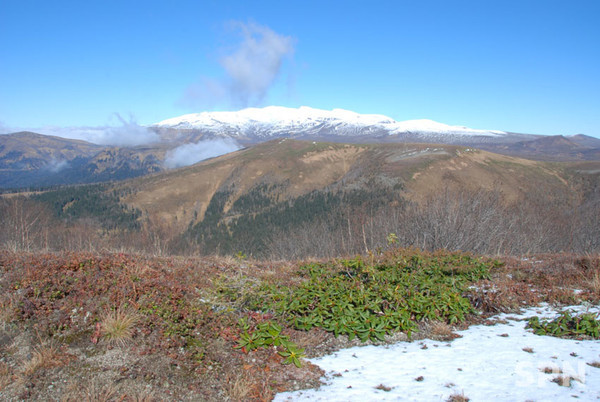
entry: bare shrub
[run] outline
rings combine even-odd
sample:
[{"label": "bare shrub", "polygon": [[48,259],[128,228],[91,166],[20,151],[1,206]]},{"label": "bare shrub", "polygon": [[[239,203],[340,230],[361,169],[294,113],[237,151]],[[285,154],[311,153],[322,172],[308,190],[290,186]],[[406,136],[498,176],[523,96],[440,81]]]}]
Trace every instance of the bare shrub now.
[{"label": "bare shrub", "polygon": [[310,257],[325,258],[334,257],[344,247],[340,244],[341,238],[339,231],[335,231],[325,221],[321,221],[303,225],[291,231],[286,231],[282,230],[275,232],[271,239],[267,253],[273,258],[282,259],[290,259],[295,260]]},{"label": "bare shrub", "polygon": [[49,233],[49,219],[50,213],[45,207],[38,203],[31,201],[27,197],[18,195],[19,196],[0,197],[0,233],[0,244],[7,249],[14,251],[31,251],[37,249],[48,249]]},{"label": "bare shrub", "polygon": [[560,252],[591,252],[600,250],[600,196],[580,202],[563,187],[541,190],[531,189],[519,199],[511,204],[507,203],[501,192],[484,190],[444,190],[419,203],[404,203],[400,205],[389,205],[372,211],[368,208],[332,211],[331,216],[339,217],[337,221],[333,219],[307,223],[298,228],[275,232],[266,253],[270,257],[296,259],[310,257],[327,258],[336,256],[378,251],[390,246],[385,242],[391,232],[395,235],[393,247],[415,247],[431,251],[440,249],[468,251],[480,254],[497,255],[521,255],[533,253]]},{"label": "bare shrub", "polygon": [[407,210],[402,223],[405,230],[403,238],[406,245],[420,247],[431,251],[439,249],[471,251],[481,253],[498,252],[510,247],[508,232],[512,230],[514,222],[506,217],[503,213],[501,194],[497,192],[475,191],[454,191],[447,190],[419,205],[411,205]]}]

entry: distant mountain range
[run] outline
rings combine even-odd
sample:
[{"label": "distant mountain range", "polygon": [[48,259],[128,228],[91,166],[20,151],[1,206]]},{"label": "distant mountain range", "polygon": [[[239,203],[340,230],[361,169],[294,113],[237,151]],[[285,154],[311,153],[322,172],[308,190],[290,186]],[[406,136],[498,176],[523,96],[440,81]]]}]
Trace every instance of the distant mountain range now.
[{"label": "distant mountain range", "polygon": [[219,136],[233,137],[242,141],[258,142],[279,137],[308,137],[312,138],[327,137],[337,137],[348,139],[355,137],[377,138],[385,136],[420,135],[423,140],[428,141],[441,137],[451,140],[467,137],[504,137],[507,133],[495,130],[480,130],[457,126],[451,126],[430,120],[413,120],[398,122],[386,116],[370,114],[360,114],[340,109],[329,111],[304,107],[295,109],[275,106],[261,108],[250,108],[235,112],[208,112],[186,115],[162,121],[152,126],[159,129],[197,130]]},{"label": "distant mountain range", "polygon": [[42,187],[67,184],[86,183],[124,179],[156,172],[163,170],[164,149],[157,144],[150,147],[130,147],[132,148],[102,146],[79,140],[68,139],[28,132],[0,135],[0,188]]},{"label": "distant mountain range", "polygon": [[[329,111],[303,107],[297,109],[273,106],[262,108],[250,108],[235,112],[208,112],[186,115],[162,121],[146,128],[158,134],[160,141],[137,147],[114,147],[97,145],[87,142],[27,132],[0,135],[0,188],[96,182],[134,177],[165,170],[169,167],[195,163],[201,158],[217,156],[225,152],[279,138],[346,143],[429,143],[467,146],[504,154],[539,160],[556,161],[573,161],[600,160],[600,139],[580,134],[572,136],[548,136],[514,133],[497,130],[484,130],[443,124],[430,120],[413,120],[399,122],[382,115],[361,114],[339,109]],[[215,141],[226,140],[225,146],[215,146]],[[180,163],[172,160],[184,153]]]}]

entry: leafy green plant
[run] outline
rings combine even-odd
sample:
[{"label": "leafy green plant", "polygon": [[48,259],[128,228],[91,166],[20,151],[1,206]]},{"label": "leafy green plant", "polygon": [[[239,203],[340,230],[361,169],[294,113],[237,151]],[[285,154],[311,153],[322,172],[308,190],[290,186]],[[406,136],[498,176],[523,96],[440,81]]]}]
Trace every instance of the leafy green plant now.
[{"label": "leafy green plant", "polygon": [[397,235],[394,233],[389,233],[386,239],[388,245],[392,245],[397,244],[399,240]]},{"label": "leafy green plant", "polygon": [[297,348],[296,344],[291,343],[287,345],[286,344],[286,348],[278,353],[283,357],[285,357],[284,364],[293,364],[300,369],[301,365],[301,359],[305,356],[303,348]]},{"label": "leafy green plant", "polygon": [[531,328],[536,335],[548,335],[558,337],[576,337],[587,336],[596,339],[600,339],[600,313],[585,313],[577,314],[571,310],[566,310],[559,313],[557,317],[552,320],[546,319],[541,319],[537,316],[531,317],[528,321],[527,328]]},{"label": "leafy green plant", "polygon": [[471,303],[462,296],[469,283],[488,277],[490,269],[496,266],[498,262],[481,260],[464,254],[425,254],[414,252],[410,254],[393,255],[382,263],[367,263],[359,257],[330,264],[309,264],[303,268],[302,273],[308,279],[299,286],[281,289],[282,296],[269,307],[282,314],[298,329],[309,330],[314,327],[320,327],[336,335],[345,334],[351,339],[357,337],[364,342],[368,340],[383,341],[386,334],[396,331],[406,331],[409,335],[416,329],[418,321],[431,320],[454,323],[464,320],[466,315],[472,312]]},{"label": "leafy green plant", "polygon": [[251,327],[246,320],[241,319],[239,325],[244,331],[239,340],[236,348],[241,349],[246,352],[262,347],[274,346],[283,349],[278,351],[279,356],[285,357],[284,364],[293,364],[298,367],[301,367],[301,360],[304,356],[304,349],[298,348],[296,344],[290,341],[288,336],[281,334],[282,327],[276,323],[271,321],[266,321],[258,324],[254,330],[251,330]]}]

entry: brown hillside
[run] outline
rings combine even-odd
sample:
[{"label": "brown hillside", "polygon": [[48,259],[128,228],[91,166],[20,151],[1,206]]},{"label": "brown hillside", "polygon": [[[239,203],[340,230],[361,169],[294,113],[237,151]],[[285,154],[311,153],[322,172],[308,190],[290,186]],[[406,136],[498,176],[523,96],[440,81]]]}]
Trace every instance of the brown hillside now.
[{"label": "brown hillside", "polygon": [[457,151],[451,158],[431,164],[426,168],[414,173],[411,180],[407,183],[408,196],[416,201],[432,195],[446,188],[475,190],[480,189],[500,191],[507,202],[515,202],[528,192],[539,191],[551,194],[557,191],[563,191],[568,189],[570,185],[565,177],[563,165],[539,162],[496,154],[485,151],[466,149]]},{"label": "brown hillside", "polygon": [[43,135],[30,132],[21,132],[0,136],[0,167],[7,169],[31,169],[46,165],[52,160],[70,160],[79,156],[88,157],[94,155],[104,147],[79,140],[75,140]]},{"label": "brown hillside", "polygon": [[349,144],[308,142],[289,140],[272,141],[183,168],[125,182],[121,186],[133,191],[124,201],[152,216],[174,224],[182,231],[192,221],[201,220],[211,199],[217,191],[227,189],[234,194],[229,200],[229,206],[240,196],[258,184],[279,185],[282,190],[279,201],[298,196],[317,189],[323,189],[333,185],[358,185],[368,189],[370,179],[385,180],[403,185],[406,197],[418,201],[446,188],[457,189],[495,189],[501,191],[507,202],[516,201],[527,192],[538,191],[547,193],[564,192],[570,187],[563,165],[540,162],[505,156],[458,146],[417,144]]}]

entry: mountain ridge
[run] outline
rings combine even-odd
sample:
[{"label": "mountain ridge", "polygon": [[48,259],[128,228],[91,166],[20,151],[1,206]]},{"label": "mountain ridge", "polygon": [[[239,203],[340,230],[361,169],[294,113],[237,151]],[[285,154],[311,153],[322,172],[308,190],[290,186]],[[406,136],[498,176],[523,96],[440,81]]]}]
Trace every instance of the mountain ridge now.
[{"label": "mountain ridge", "polygon": [[[466,146],[501,154],[546,161],[571,161],[600,160],[600,139],[580,134],[569,136],[548,136],[507,132],[498,130],[483,130],[445,124],[426,119],[399,122],[380,114],[361,114],[342,109],[324,110],[307,107],[293,108],[270,106],[263,108],[250,108],[235,112],[206,112],[173,117],[142,129],[153,140],[145,145],[121,146],[100,145],[84,141],[28,132],[0,135],[0,188],[18,188],[106,181],[130,178],[188,165],[244,147],[251,147],[269,140],[286,138],[309,141],[362,144],[377,143],[412,143]],[[130,133],[124,131],[122,135],[139,135],[141,126],[135,126]]]},{"label": "mountain ridge", "polygon": [[[235,202],[253,188],[265,185],[278,187],[278,200],[295,198],[316,190],[330,189],[336,186],[355,188],[369,188],[367,182],[384,183],[386,188],[401,183],[406,189],[408,198],[425,198],[442,188],[457,186],[461,188],[478,187],[502,191],[507,200],[517,200],[522,194],[522,189],[530,186],[541,177],[546,184],[552,182],[552,186],[562,186],[558,173],[562,168],[553,167],[542,162],[532,161],[454,145],[432,146],[425,144],[349,144],[286,140],[273,140],[193,165],[145,177],[130,179],[117,187],[127,189],[126,203],[134,207],[184,228],[194,220],[203,218],[211,200],[218,192],[229,192],[229,201],[220,208],[227,213]],[[535,173],[526,181],[522,178],[530,175],[527,170],[533,166]]]},{"label": "mountain ridge", "polygon": [[398,135],[410,133],[432,133],[453,136],[482,136],[495,137],[508,134],[503,131],[474,129],[462,126],[453,126],[426,119],[398,121],[384,115],[372,114],[361,114],[343,109],[323,110],[303,106],[299,108],[289,108],[277,106],[270,106],[263,108],[249,108],[234,112],[207,112],[188,114],[161,121],[150,126],[157,129],[198,130],[218,135],[224,135],[247,140],[253,140],[286,136],[293,137],[311,134],[327,134],[331,136],[352,137],[367,135],[377,136],[386,135]]}]

